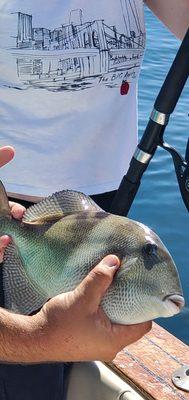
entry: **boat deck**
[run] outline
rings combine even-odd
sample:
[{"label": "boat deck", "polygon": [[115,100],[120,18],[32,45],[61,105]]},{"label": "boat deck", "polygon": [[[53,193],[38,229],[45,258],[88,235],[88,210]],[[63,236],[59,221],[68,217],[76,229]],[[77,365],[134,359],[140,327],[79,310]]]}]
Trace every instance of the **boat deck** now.
[{"label": "boat deck", "polygon": [[145,395],[147,400],[189,400],[189,393],[178,389],[172,384],[171,377],[176,370],[185,365],[189,365],[189,347],[176,338],[161,327],[155,323],[153,323],[153,327],[151,331],[136,343],[129,346],[120,352],[112,363],[107,365],[112,369],[138,391]]}]

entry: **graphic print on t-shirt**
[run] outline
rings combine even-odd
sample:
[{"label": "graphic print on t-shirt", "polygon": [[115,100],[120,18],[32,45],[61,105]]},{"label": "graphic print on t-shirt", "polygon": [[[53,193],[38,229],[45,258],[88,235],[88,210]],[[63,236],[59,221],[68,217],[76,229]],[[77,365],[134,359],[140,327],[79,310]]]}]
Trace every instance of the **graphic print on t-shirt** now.
[{"label": "graphic print on t-shirt", "polygon": [[19,79],[24,85],[54,91],[66,90],[70,91],[86,89],[98,84],[102,84],[110,88],[120,86],[122,82],[129,82],[136,79],[139,72],[141,58],[144,52],[145,38],[144,27],[141,25],[135,1],[120,0],[120,4],[125,27],[125,31],[121,32],[114,26],[108,25],[107,19],[89,20],[85,20],[85,13],[80,9],[71,10],[68,23],[63,23],[60,27],[56,26],[52,30],[47,27],[35,26],[35,19],[33,15],[20,12],[15,12],[15,18],[17,18],[17,33],[15,39],[15,47],[10,51],[15,59],[15,68],[17,68],[17,75]]}]

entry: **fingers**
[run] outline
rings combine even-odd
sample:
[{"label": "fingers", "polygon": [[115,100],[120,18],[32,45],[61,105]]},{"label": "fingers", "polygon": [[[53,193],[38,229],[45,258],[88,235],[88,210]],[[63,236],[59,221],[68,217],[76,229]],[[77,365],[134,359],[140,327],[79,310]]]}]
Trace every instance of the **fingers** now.
[{"label": "fingers", "polygon": [[[12,216],[16,219],[22,219],[24,213],[26,209],[21,205],[13,202],[9,202],[10,207]],[[6,235],[0,237],[0,263],[2,263],[3,262],[4,254],[6,248],[10,242],[10,238]],[[0,165],[2,160],[1,157],[1,150],[3,149],[0,149]]]},{"label": "fingers", "polygon": [[23,215],[26,210],[23,206],[17,203],[13,202],[9,202],[10,208],[11,208],[11,212],[12,216],[16,219],[22,219]]},{"label": "fingers", "polygon": [[5,235],[1,237],[0,238],[0,263],[4,262],[3,261],[4,253],[6,248],[10,242],[10,238],[6,235]]},{"label": "fingers", "polygon": [[10,161],[11,161],[14,156],[15,152],[13,147],[9,146],[5,146],[0,148],[0,167],[1,167]]},{"label": "fingers", "polygon": [[88,304],[88,312],[90,309],[92,313],[97,310],[103,296],[110,285],[113,279],[115,273],[119,267],[120,262],[117,256],[113,255],[108,255],[92,270],[76,289],[76,292],[79,297],[84,299],[85,304]]},{"label": "fingers", "polygon": [[[5,146],[0,148],[0,167],[1,167],[10,161],[11,161],[14,156],[15,152],[13,147],[9,146]],[[8,203],[10,204],[11,212],[14,218],[19,219],[21,219],[22,218],[25,211],[25,208],[22,206],[16,203],[12,202]]]}]

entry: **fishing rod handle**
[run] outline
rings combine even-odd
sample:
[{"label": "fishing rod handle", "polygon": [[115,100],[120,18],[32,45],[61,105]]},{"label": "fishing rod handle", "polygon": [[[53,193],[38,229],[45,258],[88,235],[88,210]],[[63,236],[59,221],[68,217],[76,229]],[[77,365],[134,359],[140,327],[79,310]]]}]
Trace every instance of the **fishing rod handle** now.
[{"label": "fishing rod handle", "polygon": [[138,146],[130,162],[129,168],[126,174],[123,178],[113,201],[111,207],[111,212],[114,214],[122,215],[126,216],[128,213],[130,208],[139,188],[142,176],[155,152],[157,147],[163,136],[163,133],[165,129],[165,125],[158,124],[150,119],[148,123],[144,133]]},{"label": "fishing rod handle", "polygon": [[127,216],[129,210],[136,195],[140,185],[140,181],[136,182],[132,182],[128,180],[127,175],[125,175],[122,180],[118,190],[113,200],[110,211],[113,215],[114,214],[122,216]]},{"label": "fishing rod handle", "polygon": [[175,107],[180,96],[187,79],[189,75],[189,27],[179,49],[171,67],[169,71],[162,87],[155,102],[154,106],[155,110],[161,113],[168,115],[172,113]]},{"label": "fishing rod handle", "polygon": [[129,168],[126,175],[124,175],[119,187],[114,198],[112,203],[110,212],[114,214],[125,216],[127,216],[128,213],[130,208],[139,188],[142,175],[144,171],[147,167],[148,163],[144,163],[138,160],[133,156],[131,160]]}]

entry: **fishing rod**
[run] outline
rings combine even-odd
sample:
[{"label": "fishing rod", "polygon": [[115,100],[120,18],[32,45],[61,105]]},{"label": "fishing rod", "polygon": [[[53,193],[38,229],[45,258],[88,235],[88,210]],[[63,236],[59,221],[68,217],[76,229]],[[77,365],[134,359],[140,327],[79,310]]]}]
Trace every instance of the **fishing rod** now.
[{"label": "fishing rod", "polygon": [[189,29],[188,29],[164,82],[155,102],[148,124],[132,158],[130,164],[128,171],[122,180],[111,206],[111,212],[120,215],[127,215],[139,188],[141,179],[143,174],[147,168],[159,145],[160,146],[171,154],[173,161],[180,190],[184,203],[189,212],[189,138],[186,150],[185,159],[171,146],[163,141],[163,135],[171,114],[174,110],[189,75]]}]

